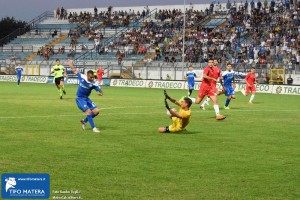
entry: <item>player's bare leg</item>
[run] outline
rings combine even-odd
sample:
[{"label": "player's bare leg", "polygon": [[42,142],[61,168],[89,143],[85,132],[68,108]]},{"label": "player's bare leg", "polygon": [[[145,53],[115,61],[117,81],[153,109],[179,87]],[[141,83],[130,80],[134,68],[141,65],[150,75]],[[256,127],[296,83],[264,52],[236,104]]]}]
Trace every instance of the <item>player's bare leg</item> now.
[{"label": "player's bare leg", "polygon": [[200,103],[203,99],[205,97],[201,98],[198,97],[196,98],[189,97],[192,101],[192,102],[196,104],[200,104]]}]

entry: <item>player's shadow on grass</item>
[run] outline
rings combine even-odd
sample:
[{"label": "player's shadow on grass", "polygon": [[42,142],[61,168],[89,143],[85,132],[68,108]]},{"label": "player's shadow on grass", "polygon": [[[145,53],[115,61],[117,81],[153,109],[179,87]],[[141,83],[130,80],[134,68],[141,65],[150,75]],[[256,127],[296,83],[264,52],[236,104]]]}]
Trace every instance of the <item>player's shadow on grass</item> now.
[{"label": "player's shadow on grass", "polygon": [[172,135],[192,135],[197,134],[202,132],[198,132],[190,131],[185,130],[185,131],[178,132],[176,133],[172,133]]},{"label": "player's shadow on grass", "polygon": [[238,107],[230,107],[230,109],[228,110],[224,109],[224,108],[220,110],[228,111],[233,110],[240,110],[244,108]]}]

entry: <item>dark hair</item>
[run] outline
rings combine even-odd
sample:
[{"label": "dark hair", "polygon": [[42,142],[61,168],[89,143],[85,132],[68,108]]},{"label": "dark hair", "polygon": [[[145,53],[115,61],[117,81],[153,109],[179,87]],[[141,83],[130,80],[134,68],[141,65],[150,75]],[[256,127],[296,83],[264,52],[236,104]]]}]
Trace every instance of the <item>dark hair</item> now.
[{"label": "dark hair", "polygon": [[60,61],[60,59],[56,59],[56,63],[58,61]]},{"label": "dark hair", "polygon": [[251,66],[251,69],[255,69],[254,65],[252,68]]},{"label": "dark hair", "polygon": [[92,70],[88,70],[90,71],[87,71],[87,75],[88,74],[94,75],[94,72]]},{"label": "dark hair", "polygon": [[189,109],[192,104],[192,100],[190,98],[186,97],[185,96],[184,100],[188,105]]}]

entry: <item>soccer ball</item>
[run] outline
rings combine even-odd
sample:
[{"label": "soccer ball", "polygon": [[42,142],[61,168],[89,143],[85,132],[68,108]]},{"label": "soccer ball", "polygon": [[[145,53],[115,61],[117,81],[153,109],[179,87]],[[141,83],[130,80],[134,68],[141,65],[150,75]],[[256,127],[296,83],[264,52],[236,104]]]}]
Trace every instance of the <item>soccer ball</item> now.
[{"label": "soccer ball", "polygon": [[[170,118],[172,116],[169,110],[168,109],[166,113]],[[174,108],[172,108],[170,109],[176,112],[176,109]]]}]

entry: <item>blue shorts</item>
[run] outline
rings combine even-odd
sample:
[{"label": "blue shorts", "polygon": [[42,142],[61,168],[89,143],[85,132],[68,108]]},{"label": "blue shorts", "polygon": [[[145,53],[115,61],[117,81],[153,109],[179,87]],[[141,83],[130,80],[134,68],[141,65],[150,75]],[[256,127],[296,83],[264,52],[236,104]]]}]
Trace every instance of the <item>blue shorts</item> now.
[{"label": "blue shorts", "polygon": [[195,83],[193,82],[194,83],[189,83],[188,81],[188,89],[194,89],[194,87]]},{"label": "blue shorts", "polygon": [[235,91],[233,87],[231,86],[225,86],[226,92],[225,90],[225,95],[228,96],[235,96]]},{"label": "blue shorts", "polygon": [[78,108],[84,112],[89,109],[92,110],[93,110],[98,107],[96,105],[91,99],[87,98],[78,97],[77,99],[76,97],[76,101]]},{"label": "blue shorts", "polygon": [[17,79],[20,80],[21,79],[21,75],[17,75]]}]

